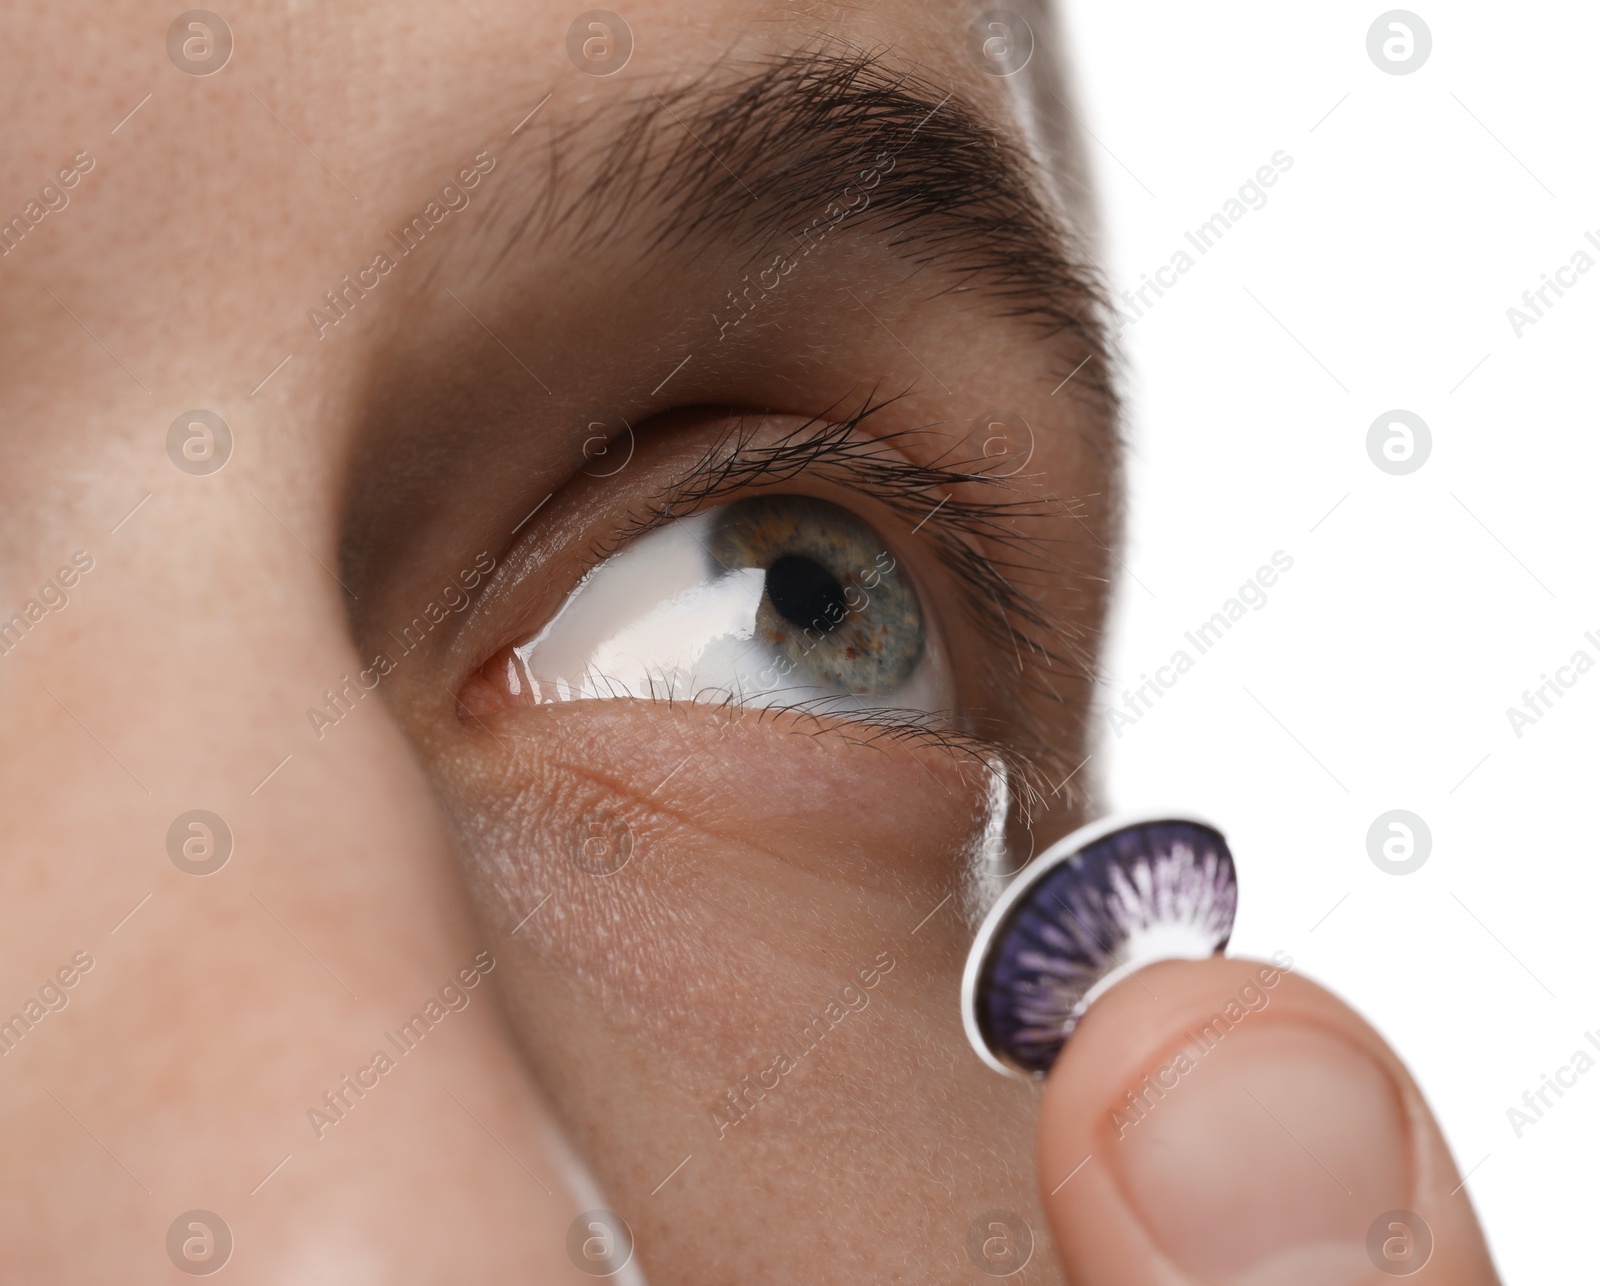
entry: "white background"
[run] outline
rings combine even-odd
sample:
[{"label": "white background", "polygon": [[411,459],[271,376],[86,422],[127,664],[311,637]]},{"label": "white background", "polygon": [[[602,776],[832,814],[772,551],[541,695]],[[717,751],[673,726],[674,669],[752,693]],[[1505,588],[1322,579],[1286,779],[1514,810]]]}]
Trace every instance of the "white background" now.
[{"label": "white background", "polygon": [[[1103,731],[1097,766],[1115,808],[1190,807],[1227,831],[1242,874],[1237,953],[1291,952],[1300,968],[1347,998],[1391,1040],[1432,1099],[1507,1281],[1556,1281],[1592,1259],[1600,1066],[1517,1139],[1506,1112],[1600,1030],[1594,787],[1600,665],[1518,739],[1505,712],[1581,647],[1600,664],[1600,599],[1595,582],[1597,267],[1517,338],[1505,313],[1600,230],[1596,57],[1600,12],[1594,4],[1422,5],[1434,42],[1428,62],[1411,75],[1386,75],[1367,57],[1366,36],[1382,5],[1077,1],[1067,9],[1080,107],[1102,205],[1107,271],[1118,289],[1155,270],[1279,148],[1294,168],[1122,338],[1130,364],[1131,516],[1106,684],[1112,701],[1184,646],[1198,661],[1134,727]],[[1368,425],[1393,407],[1413,410],[1432,428],[1432,455],[1410,476],[1385,475],[1367,457]],[[1268,599],[1203,657],[1183,640],[1280,548],[1295,559]],[[1369,860],[1365,834],[1381,812],[1415,811],[1433,831],[1433,853],[1418,872],[1395,877]]]}]

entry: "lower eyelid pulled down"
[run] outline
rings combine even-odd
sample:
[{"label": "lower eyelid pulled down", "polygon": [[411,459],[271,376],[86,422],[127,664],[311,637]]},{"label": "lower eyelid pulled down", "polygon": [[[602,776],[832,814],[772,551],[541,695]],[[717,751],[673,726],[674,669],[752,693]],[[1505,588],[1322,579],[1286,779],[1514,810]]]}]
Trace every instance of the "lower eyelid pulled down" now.
[{"label": "lower eyelid pulled down", "polygon": [[461,699],[468,715],[483,716],[508,706],[622,697],[735,703],[746,706],[803,706],[826,714],[885,709],[948,719],[952,713],[954,684],[945,649],[909,575],[871,526],[849,510],[814,497],[784,494],[749,497],[663,524],[630,542],[586,575],[551,621],[532,638],[501,649],[467,685]]}]

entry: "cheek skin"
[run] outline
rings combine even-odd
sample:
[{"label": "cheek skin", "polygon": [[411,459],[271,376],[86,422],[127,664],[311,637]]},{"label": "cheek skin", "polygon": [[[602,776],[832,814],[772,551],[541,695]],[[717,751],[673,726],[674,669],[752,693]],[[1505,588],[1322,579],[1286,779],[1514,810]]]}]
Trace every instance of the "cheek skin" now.
[{"label": "cheek skin", "polygon": [[[751,713],[619,700],[509,711],[479,732],[467,727],[442,777],[472,881],[490,918],[508,933],[536,906],[540,907],[512,938],[511,957],[540,978],[540,994],[562,993],[658,1051],[681,1048],[692,1063],[723,1062],[747,1051],[753,1033],[785,1014],[785,996],[799,1009],[835,992],[894,941],[904,941],[947,895],[960,892],[990,809],[988,771],[965,751],[906,743],[788,713]],[[914,938],[922,966],[957,972],[964,942],[955,897]]]},{"label": "cheek skin", "polygon": [[[645,1268],[657,1284],[838,1280],[959,1280],[970,1274],[963,1243],[976,1209],[1019,1210],[1042,1235],[1029,1155],[1033,1099],[1027,1088],[990,1074],[966,1046],[959,1019],[959,978],[970,930],[956,908],[989,808],[987,771],[963,752],[823,726],[804,716],[623,700],[512,711],[476,730],[468,724],[434,764],[481,917],[499,962],[498,988],[535,1080],[607,1195],[634,1225]],[[589,874],[578,861],[593,818],[619,818],[632,842],[628,863],[612,875]],[[833,1003],[836,1019],[807,1046],[800,1033]],[[743,1095],[744,1116],[725,1126],[728,1098]],[[771,1071],[780,1054],[804,1050],[786,1072]],[[605,866],[598,843],[586,861]]]}]

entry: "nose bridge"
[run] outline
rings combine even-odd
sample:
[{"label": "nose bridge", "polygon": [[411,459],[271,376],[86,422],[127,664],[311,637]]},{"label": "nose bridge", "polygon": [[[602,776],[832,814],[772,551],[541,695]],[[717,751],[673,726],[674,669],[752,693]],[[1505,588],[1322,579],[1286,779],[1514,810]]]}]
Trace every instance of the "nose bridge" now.
[{"label": "nose bridge", "polygon": [[[140,941],[138,919],[161,920],[165,903],[188,911],[169,927],[190,943],[266,912],[276,891],[285,923],[322,917],[354,895],[383,851],[390,898],[405,899],[408,882],[436,869],[440,838],[425,788],[374,694],[333,739],[315,737],[304,713],[353,663],[337,579],[325,568],[332,518],[325,491],[301,468],[299,485],[278,481],[290,471],[266,467],[232,407],[225,414],[184,410],[176,418],[178,449],[168,453],[148,411],[122,426],[131,442],[104,442],[107,455],[123,450],[134,466],[94,480],[91,492],[24,542],[6,570],[0,678],[10,716],[0,730],[0,771],[16,853],[9,878],[82,882],[81,896],[60,909],[60,930],[44,914],[31,932],[110,933],[122,914],[148,895],[136,918],[116,931],[117,947]],[[329,963],[358,947],[370,917],[345,917],[320,954]],[[212,947],[223,958],[242,945],[221,937]],[[210,432],[186,457],[182,447]]]},{"label": "nose bridge", "polygon": [[[456,1096],[515,1136],[543,1128],[503,1033],[442,824],[426,780],[348,635],[347,602],[334,557],[337,510],[325,442],[270,439],[248,411],[225,405],[215,414],[232,435],[231,457],[209,473],[176,462],[203,463],[223,434],[205,418],[175,413],[177,452],[168,452],[147,411],[104,447],[134,464],[96,477],[66,515],[12,533],[0,622],[22,619],[0,638],[0,837],[0,905],[30,910],[11,922],[0,970],[0,1020],[17,1004],[25,1023],[0,1030],[13,1092],[3,1109],[28,1155],[55,1155],[95,1197],[84,1227],[120,1206],[156,1240],[183,1209],[224,1209],[235,1234],[255,1220],[289,1218],[294,1237],[326,1246],[352,1228],[420,1163],[481,1168],[498,1146],[438,1089],[442,1079]],[[512,1194],[455,1214],[470,1223],[525,1216],[520,1180]],[[443,1011],[419,1048],[415,1016]],[[26,1016],[43,982],[42,1022]],[[284,1173],[252,1192],[285,1157]]]},{"label": "nose bridge", "polygon": [[[35,121],[61,121],[89,142],[70,205],[49,211],[0,278],[0,909],[0,1186],[51,1235],[11,1240],[6,1280],[168,1280],[189,1238],[236,1244],[249,1280],[402,1281],[437,1275],[453,1256],[487,1279],[571,1280],[564,1238],[581,1208],[603,1204],[554,1128],[505,1032],[497,991],[504,973],[475,928],[432,789],[388,705],[389,688],[351,641],[352,596],[337,560],[343,439],[396,282],[371,301],[358,281],[389,218],[386,192],[410,210],[420,189],[385,160],[359,180],[338,100],[372,102],[343,71],[320,100],[315,76],[288,86],[271,73],[270,28],[238,21],[254,60],[247,77],[193,79],[161,50],[171,15],[142,6],[106,27],[159,65],[83,58],[81,42],[40,36],[34,86],[51,86]],[[30,190],[72,154],[23,120],[1,166],[7,192]],[[307,324],[345,273],[337,325]],[[364,144],[363,160],[393,155],[381,138]]]},{"label": "nose bridge", "polygon": [[[280,412],[289,429],[225,404],[223,413],[180,411],[154,472],[84,582],[52,661],[52,698],[74,770],[99,800],[108,820],[123,815],[143,857],[155,858],[151,879],[208,905],[259,915],[282,936],[287,982],[298,959],[343,997],[379,990],[392,966],[404,977],[434,951],[471,960],[450,858],[431,793],[347,628],[351,592],[340,581],[335,553],[338,518],[331,438]],[[208,845],[177,820],[198,809],[220,818],[213,871],[183,855]],[[231,457],[213,470],[184,468],[188,464],[232,437]],[[385,949],[397,935],[409,939],[410,954]]]},{"label": "nose bridge", "polygon": [[[344,609],[349,597],[333,569],[334,500],[320,453],[267,439],[272,429],[242,409],[220,402],[218,410],[182,407],[170,421],[167,409],[130,416],[100,445],[104,456],[121,456],[129,466],[94,478],[90,492],[26,541],[30,549],[11,560],[12,597],[44,602],[51,611],[31,624],[2,660],[23,706],[32,687],[42,690],[95,756],[69,752],[76,774],[107,809],[124,800],[131,811],[199,792],[284,823],[289,810],[269,804],[320,782],[326,787],[367,771],[353,738],[343,747],[322,743],[309,729],[303,709],[354,663]],[[383,722],[375,701],[369,725]]]}]

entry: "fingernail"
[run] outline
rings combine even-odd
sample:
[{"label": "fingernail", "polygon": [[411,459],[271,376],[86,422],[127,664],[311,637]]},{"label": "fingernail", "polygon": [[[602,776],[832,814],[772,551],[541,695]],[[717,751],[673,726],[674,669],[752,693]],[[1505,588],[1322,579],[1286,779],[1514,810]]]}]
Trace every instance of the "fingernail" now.
[{"label": "fingernail", "polygon": [[1364,1242],[1375,1215],[1408,1204],[1411,1186],[1409,1133],[1398,1088],[1385,1070],[1369,1055],[1330,1030],[1244,1012],[1241,1022],[1229,1023],[1222,1015],[1190,1035],[1188,1042],[1156,1065],[1112,1112],[1108,1159],[1129,1207],[1172,1263],[1199,1280],[1237,1286],[1344,1286],[1370,1280],[1373,1267]]}]

